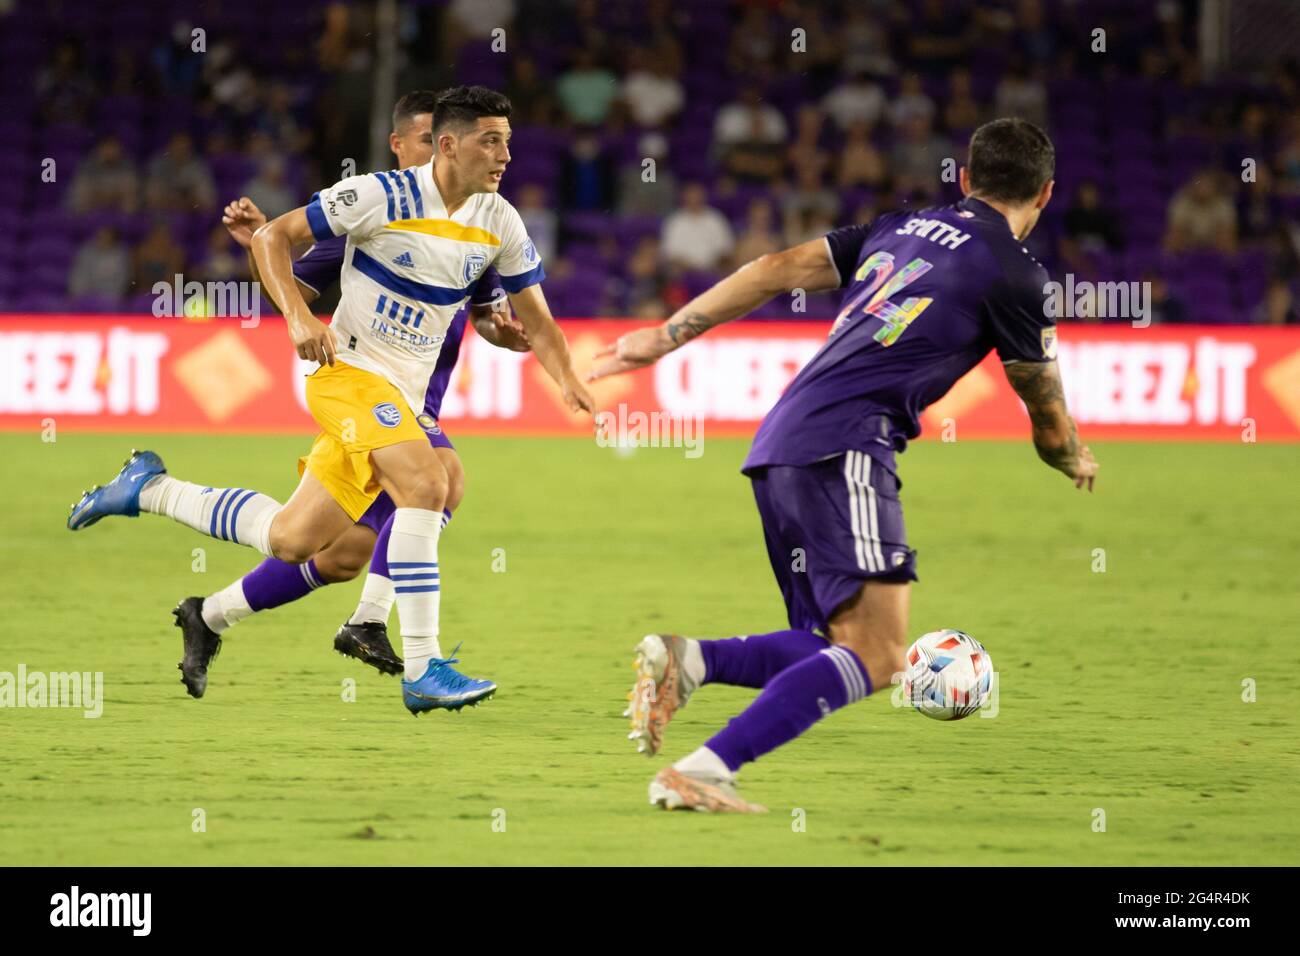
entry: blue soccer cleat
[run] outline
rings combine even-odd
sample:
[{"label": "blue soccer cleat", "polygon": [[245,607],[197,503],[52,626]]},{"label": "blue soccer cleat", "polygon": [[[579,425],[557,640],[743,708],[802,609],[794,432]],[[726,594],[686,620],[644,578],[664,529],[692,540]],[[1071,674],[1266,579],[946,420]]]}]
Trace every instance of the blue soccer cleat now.
[{"label": "blue soccer cleat", "polygon": [[74,531],[89,527],[105,516],[114,515],[133,517],[138,516],[140,492],[144,484],[152,478],[166,473],[166,469],[160,457],[154,451],[133,451],[117,475],[106,486],[96,486],[83,494],[80,500],[72,506],[66,527]]},{"label": "blue soccer cleat", "polygon": [[449,659],[432,658],[428,663],[425,673],[415,681],[402,680],[403,703],[415,717],[428,710],[441,709],[456,711],[467,705],[474,706],[491,697],[498,688],[494,682],[469,678],[459,673],[450,666],[460,661],[454,656],[460,647],[459,643]]}]

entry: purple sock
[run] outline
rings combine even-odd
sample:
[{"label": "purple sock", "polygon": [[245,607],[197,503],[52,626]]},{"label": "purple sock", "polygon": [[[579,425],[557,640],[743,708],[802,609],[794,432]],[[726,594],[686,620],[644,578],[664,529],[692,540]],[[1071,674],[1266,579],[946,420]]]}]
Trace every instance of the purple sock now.
[{"label": "purple sock", "polygon": [[[390,515],[378,533],[371,558],[369,569],[370,573],[387,578],[390,577],[388,563],[388,546],[393,524],[394,515]],[[452,516],[451,510],[443,509],[442,528],[446,527]]]},{"label": "purple sock", "polygon": [[845,648],[832,646],[795,663],[772,678],[752,704],[705,744],[733,771],[802,734],[818,720],[836,710],[872,693],[871,682],[857,655]]},{"label": "purple sock", "polygon": [[277,607],[294,601],[326,583],[320,578],[313,559],[302,565],[288,563],[272,558],[268,558],[241,579],[245,598],[254,612]]},{"label": "purple sock", "polygon": [[716,683],[754,688],[763,688],[770,679],[796,662],[830,646],[826,640],[808,630],[784,630],[767,634],[716,640],[701,640],[700,644],[705,663],[705,677],[701,684]]}]

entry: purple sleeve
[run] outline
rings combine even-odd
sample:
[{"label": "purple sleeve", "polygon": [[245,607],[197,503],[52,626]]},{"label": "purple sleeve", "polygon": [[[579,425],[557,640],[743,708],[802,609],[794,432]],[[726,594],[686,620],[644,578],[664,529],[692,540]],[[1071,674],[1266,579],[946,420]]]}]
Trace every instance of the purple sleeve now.
[{"label": "purple sleeve", "polygon": [[825,236],[831,258],[839,274],[839,287],[842,288],[851,282],[853,272],[857,264],[863,243],[871,230],[871,224],[847,226],[833,230]]},{"label": "purple sleeve", "polygon": [[1056,322],[1046,307],[1046,289],[1048,275],[1042,266],[1032,262],[1026,254],[1026,262],[1016,263],[993,288],[985,300],[985,310],[995,348],[1003,363],[1019,361],[1046,362],[1056,359]]},{"label": "purple sleeve", "polygon": [[481,306],[494,304],[499,294],[504,294],[502,289],[500,276],[492,266],[487,266],[471,288],[469,302],[470,306]]},{"label": "purple sleeve", "polygon": [[318,242],[293,264],[293,274],[295,279],[320,295],[339,279],[344,258],[346,245],[346,236],[337,236]]}]

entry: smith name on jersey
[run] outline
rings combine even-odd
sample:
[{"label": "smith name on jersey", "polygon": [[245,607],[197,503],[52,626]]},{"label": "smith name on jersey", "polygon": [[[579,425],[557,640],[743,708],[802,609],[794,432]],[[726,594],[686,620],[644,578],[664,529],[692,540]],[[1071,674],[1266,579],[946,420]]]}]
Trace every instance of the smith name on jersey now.
[{"label": "smith name on jersey", "polygon": [[332,321],[340,362],[380,375],[398,388],[415,414],[422,408],[426,387],[451,322],[485,268],[495,266],[505,291],[513,294],[544,279],[543,265],[516,209],[497,193],[475,193],[450,217],[434,182],[431,163],[418,168],[350,177],[313,196],[305,211],[317,242],[344,235],[348,238],[340,280],[341,298]]}]

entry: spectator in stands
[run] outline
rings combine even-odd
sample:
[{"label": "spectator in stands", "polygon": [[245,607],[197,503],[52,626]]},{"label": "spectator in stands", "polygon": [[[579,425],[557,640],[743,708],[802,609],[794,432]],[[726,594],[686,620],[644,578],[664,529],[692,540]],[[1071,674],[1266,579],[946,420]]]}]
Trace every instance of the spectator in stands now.
[{"label": "spectator in stands", "polygon": [[202,281],[216,281],[241,280],[249,278],[248,258],[246,254],[242,254],[238,246],[230,241],[230,234],[223,225],[217,224],[210,232],[205,257],[200,267],[200,277]]},{"label": "spectator in stands", "polygon": [[638,240],[627,263],[627,309],[630,315],[652,317],[665,315],[668,310],[664,297],[667,279],[658,239],[652,236],[645,236]]},{"label": "spectator in stands", "polygon": [[[678,184],[677,176],[668,161],[669,141],[662,132],[654,131],[643,134],[638,141],[638,161],[626,165],[618,172],[618,213],[624,216],[666,216],[674,207]],[[647,166],[645,160],[653,160],[653,166]]]},{"label": "spectator in stands", "polygon": [[138,203],[139,180],[134,164],[125,156],[120,140],[110,136],[99,143],[90,156],[78,166],[69,191],[68,204],[73,211],[80,213],[95,211],[134,212]]},{"label": "spectator in stands", "polygon": [[285,180],[285,162],[279,155],[271,155],[263,159],[259,166],[258,174],[244,186],[243,194],[249,197],[265,214],[270,220],[296,207],[295,195],[289,188]]},{"label": "spectator in stands", "polygon": [[133,255],[134,288],[141,293],[150,291],[156,282],[173,283],[175,276],[184,272],[185,260],[180,246],[165,220],[157,220],[144,239],[136,248]]},{"label": "spectator in stands", "polygon": [[891,153],[890,162],[894,188],[902,197],[917,196],[926,199],[938,197],[942,160],[958,158],[950,142],[932,131],[929,120],[919,115],[911,118],[902,126],[898,139]]},{"label": "spectator in stands", "polygon": [[1168,284],[1162,275],[1152,270],[1143,273],[1142,281],[1150,287],[1150,320],[1156,324],[1179,324],[1188,322],[1190,318],[1185,304],[1170,292]]},{"label": "spectator in stands", "polygon": [[971,132],[983,122],[983,110],[973,96],[971,75],[968,69],[960,68],[951,72],[949,94],[943,109],[943,124],[948,133],[965,135]]},{"label": "spectator in stands", "polygon": [[1095,183],[1086,180],[1079,185],[1064,216],[1064,233],[1060,242],[1060,251],[1065,262],[1073,271],[1086,272],[1092,267],[1088,257],[1091,253],[1116,251],[1122,246],[1119,219],[1115,212],[1102,203],[1100,191]]},{"label": "spectator in stands", "polygon": [[527,235],[532,241],[543,263],[555,261],[556,256],[556,240],[558,228],[558,218],[551,204],[547,202],[545,189],[535,183],[527,183],[519,190],[516,208],[524,224]]},{"label": "spectator in stands", "polygon": [[562,200],[565,207],[583,211],[605,211],[613,206],[616,173],[614,161],[599,133],[592,129],[579,129],[572,135],[562,168]]},{"label": "spectator in stands", "polygon": [[888,167],[884,154],[873,144],[870,125],[865,122],[854,123],[848,130],[845,143],[840,155],[836,178],[837,185],[841,189],[863,186],[874,189],[882,188],[888,180]]},{"label": "spectator in stands", "polygon": [[653,58],[645,49],[634,48],[630,56],[631,70],[622,85],[622,95],[627,104],[633,121],[641,127],[659,127],[665,124],[681,111],[684,101],[684,92],[681,84],[664,63]]},{"label": "spectator in stands", "polygon": [[1045,84],[1036,76],[1032,76],[1021,62],[1012,62],[1007,69],[995,90],[995,112],[1000,117],[1022,117],[1044,128],[1048,127],[1048,96]]},{"label": "spectator in stands", "polygon": [[784,145],[787,133],[784,117],[771,105],[763,103],[757,87],[747,86],[742,90],[740,100],[723,107],[715,119],[713,149],[720,166],[732,178],[749,183],[766,183],[779,176],[784,166]]},{"label": "spectator in stands", "polygon": [[[146,199],[149,209],[163,212],[196,210],[205,211],[215,207],[216,191],[212,176],[205,161],[195,155],[191,138],[186,133],[177,133],[172,136],[167,147],[150,162],[147,173]],[[260,206],[266,212],[268,207]]]},{"label": "spectator in stands", "polygon": [[1286,121],[1281,138],[1281,144],[1278,150],[1276,166],[1278,177],[1277,189],[1280,194],[1286,196],[1300,196],[1300,113],[1291,115]]},{"label": "spectator in stands", "polygon": [[825,162],[806,162],[796,169],[796,182],[782,200],[783,229],[787,245],[796,245],[807,232],[810,218],[834,220],[840,209],[840,200],[838,194],[824,185]]},{"label": "spectator in stands", "polygon": [[809,162],[826,163],[825,153],[821,146],[825,115],[815,104],[803,104],[796,113],[796,131],[794,139],[787,149],[786,159],[790,170],[798,169],[802,164]]},{"label": "spectator in stands", "polygon": [[915,118],[923,119],[932,125],[936,115],[936,107],[933,100],[925,93],[921,76],[913,71],[902,76],[899,93],[890,106],[889,113],[890,121],[897,127],[902,127]]},{"label": "spectator in stands", "polygon": [[512,123],[518,126],[549,126],[555,122],[557,107],[552,91],[552,84],[540,75],[536,60],[525,52],[510,55],[509,62],[510,71],[505,91],[512,104]]},{"label": "spectator in stands", "polygon": [[827,94],[820,105],[841,129],[846,129],[855,122],[867,122],[873,125],[880,121],[886,107],[886,98],[884,92],[865,69],[859,69]]},{"label": "spectator in stands", "polygon": [[777,40],[778,35],[767,11],[761,4],[748,4],[742,17],[731,33],[727,59],[728,70],[733,76],[766,77],[773,73],[774,62],[778,51]]},{"label": "spectator in stands", "polygon": [[966,60],[972,43],[972,37],[968,15],[965,10],[946,7],[942,0],[922,0],[919,11],[905,32],[905,45],[908,61],[927,74],[945,73]]},{"label": "spectator in stands", "polygon": [[726,217],[718,210],[708,205],[706,189],[699,183],[690,183],[683,189],[681,205],[664,221],[662,233],[662,247],[667,260],[674,266],[690,270],[714,270],[719,268],[731,254],[735,245],[735,237]]},{"label": "spectator in stands", "polygon": [[746,224],[740,235],[733,253],[734,267],[739,267],[765,254],[778,251],[783,247],[781,235],[775,230],[775,214],[771,203],[765,199],[755,199],[750,202],[747,213]]},{"label": "spectator in stands", "polygon": [[850,4],[843,18],[836,22],[836,34],[842,49],[842,67],[848,74],[882,77],[892,76],[896,71],[896,65],[891,54],[889,35],[879,16],[874,11],[870,14],[858,4]]},{"label": "spectator in stands", "polygon": [[73,297],[95,296],[118,303],[126,294],[131,272],[130,255],[112,228],[102,227],[78,249],[69,271],[68,294]]},{"label": "spectator in stands", "polygon": [[589,126],[598,126],[604,122],[619,91],[617,80],[613,73],[598,64],[597,58],[592,50],[585,48],[577,50],[572,67],[562,75],[555,86],[560,104],[567,117],[572,123]]},{"label": "spectator in stands", "polygon": [[47,122],[79,124],[85,122],[89,105],[95,101],[98,92],[95,84],[85,67],[80,47],[74,42],[65,40],[57,45],[50,62],[36,77],[35,87],[40,109]]},{"label": "spectator in stands", "polygon": [[1054,27],[1046,21],[1040,0],[1018,0],[1015,15],[1014,44],[1019,56],[1036,65],[1049,66],[1054,60],[1060,45]]},{"label": "spectator in stands", "polygon": [[1217,170],[1207,169],[1197,174],[1176,192],[1169,205],[1168,226],[1165,238],[1165,248],[1172,253],[1198,249],[1215,249],[1228,256],[1235,253],[1237,241],[1237,212]]},{"label": "spectator in stands", "polygon": [[727,147],[744,142],[758,142],[778,147],[783,146],[787,136],[787,124],[780,111],[763,101],[759,88],[751,83],[741,89],[739,99],[720,108],[715,119],[713,134],[713,148],[720,155],[725,155]]}]

